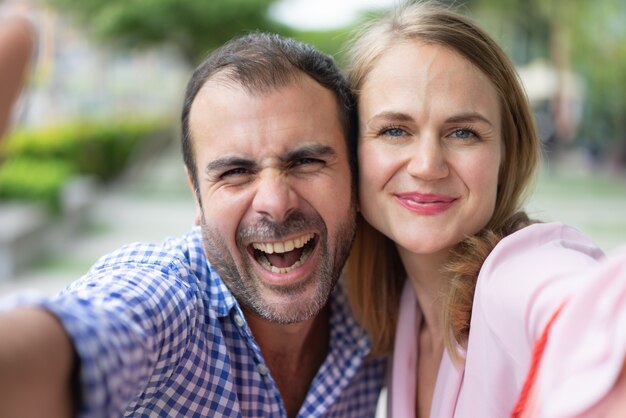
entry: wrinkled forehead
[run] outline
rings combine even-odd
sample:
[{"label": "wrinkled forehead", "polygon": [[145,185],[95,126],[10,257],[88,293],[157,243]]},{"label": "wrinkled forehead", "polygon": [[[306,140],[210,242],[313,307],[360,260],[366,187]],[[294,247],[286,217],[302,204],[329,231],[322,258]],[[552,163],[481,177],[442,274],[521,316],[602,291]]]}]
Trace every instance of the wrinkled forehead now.
[{"label": "wrinkled forehead", "polygon": [[310,142],[333,143],[340,140],[338,147],[345,148],[344,133],[337,104],[333,93],[309,77],[304,76],[298,80],[265,93],[261,93],[257,90],[253,93],[239,84],[233,83],[227,78],[213,78],[205,83],[198,93],[190,111],[189,126],[195,149],[201,141],[205,145],[210,142],[212,147],[224,147],[228,141],[237,141],[242,144],[247,144],[251,139],[260,144],[264,143],[269,147],[275,143],[302,142]]}]

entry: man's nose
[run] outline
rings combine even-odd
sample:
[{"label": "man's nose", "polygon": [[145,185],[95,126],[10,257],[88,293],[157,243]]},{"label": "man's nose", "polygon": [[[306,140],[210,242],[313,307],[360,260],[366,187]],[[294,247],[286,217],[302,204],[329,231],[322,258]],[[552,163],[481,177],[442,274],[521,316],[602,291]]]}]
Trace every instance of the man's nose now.
[{"label": "man's nose", "polygon": [[289,177],[277,170],[272,169],[261,173],[257,180],[258,184],[252,204],[253,210],[277,223],[283,222],[297,206],[298,200],[298,195],[292,186]]}]

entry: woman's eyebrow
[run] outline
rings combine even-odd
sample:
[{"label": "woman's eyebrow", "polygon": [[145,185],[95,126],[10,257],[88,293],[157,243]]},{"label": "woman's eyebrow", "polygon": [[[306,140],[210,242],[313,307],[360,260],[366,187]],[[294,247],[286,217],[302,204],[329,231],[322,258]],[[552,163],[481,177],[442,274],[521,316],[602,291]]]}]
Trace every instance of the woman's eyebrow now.
[{"label": "woman's eyebrow", "polygon": [[413,118],[408,114],[403,112],[387,111],[383,111],[371,117],[368,121],[369,122],[376,119],[392,120],[396,121],[407,122],[413,121]]},{"label": "woman's eyebrow", "polygon": [[481,114],[479,113],[472,112],[468,113],[464,113],[452,116],[446,119],[446,122],[451,123],[460,123],[467,122],[465,123],[474,122],[483,122],[491,126],[493,126],[490,120]]}]

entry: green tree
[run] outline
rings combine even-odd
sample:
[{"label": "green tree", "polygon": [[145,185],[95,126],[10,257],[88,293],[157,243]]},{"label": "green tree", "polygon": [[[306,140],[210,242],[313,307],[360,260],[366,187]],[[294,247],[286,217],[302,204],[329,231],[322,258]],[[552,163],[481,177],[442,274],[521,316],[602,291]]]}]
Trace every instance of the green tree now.
[{"label": "green tree", "polygon": [[626,3],[622,0],[472,0],[469,4],[472,11],[505,46],[518,66],[542,58],[559,71],[572,71],[584,80],[585,88],[583,117],[577,133],[576,142],[600,152],[610,153],[618,164],[626,167],[626,98],[623,87],[626,83]]},{"label": "green tree", "polygon": [[581,138],[585,143],[608,153],[616,164],[622,168],[626,168],[626,96],[624,87],[626,83],[626,4],[621,0],[604,0],[596,2],[589,2],[582,0],[575,0],[571,6],[572,17],[566,30],[569,38],[572,66],[584,77],[586,85],[586,103],[581,130]]},{"label": "green tree", "polygon": [[46,0],[53,6],[65,11],[72,16],[96,39],[115,44],[124,48],[140,48],[168,44],[177,49],[186,60],[193,64],[197,63],[206,53],[236,35],[252,30],[260,30],[285,33],[288,29],[273,20],[268,15],[269,7],[278,0]]}]

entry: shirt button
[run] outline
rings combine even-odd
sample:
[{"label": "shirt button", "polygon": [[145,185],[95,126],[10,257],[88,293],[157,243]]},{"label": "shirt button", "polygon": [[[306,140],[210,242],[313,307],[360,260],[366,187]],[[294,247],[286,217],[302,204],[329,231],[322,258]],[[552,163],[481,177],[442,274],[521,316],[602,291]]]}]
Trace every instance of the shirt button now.
[{"label": "shirt button", "polygon": [[242,317],[239,314],[235,314],[234,316],[234,320],[236,324],[236,325],[240,327],[244,325],[244,321]]},{"label": "shirt button", "polygon": [[257,369],[260,374],[264,376],[268,374],[269,373],[269,369],[262,363],[261,363],[257,365]]}]

